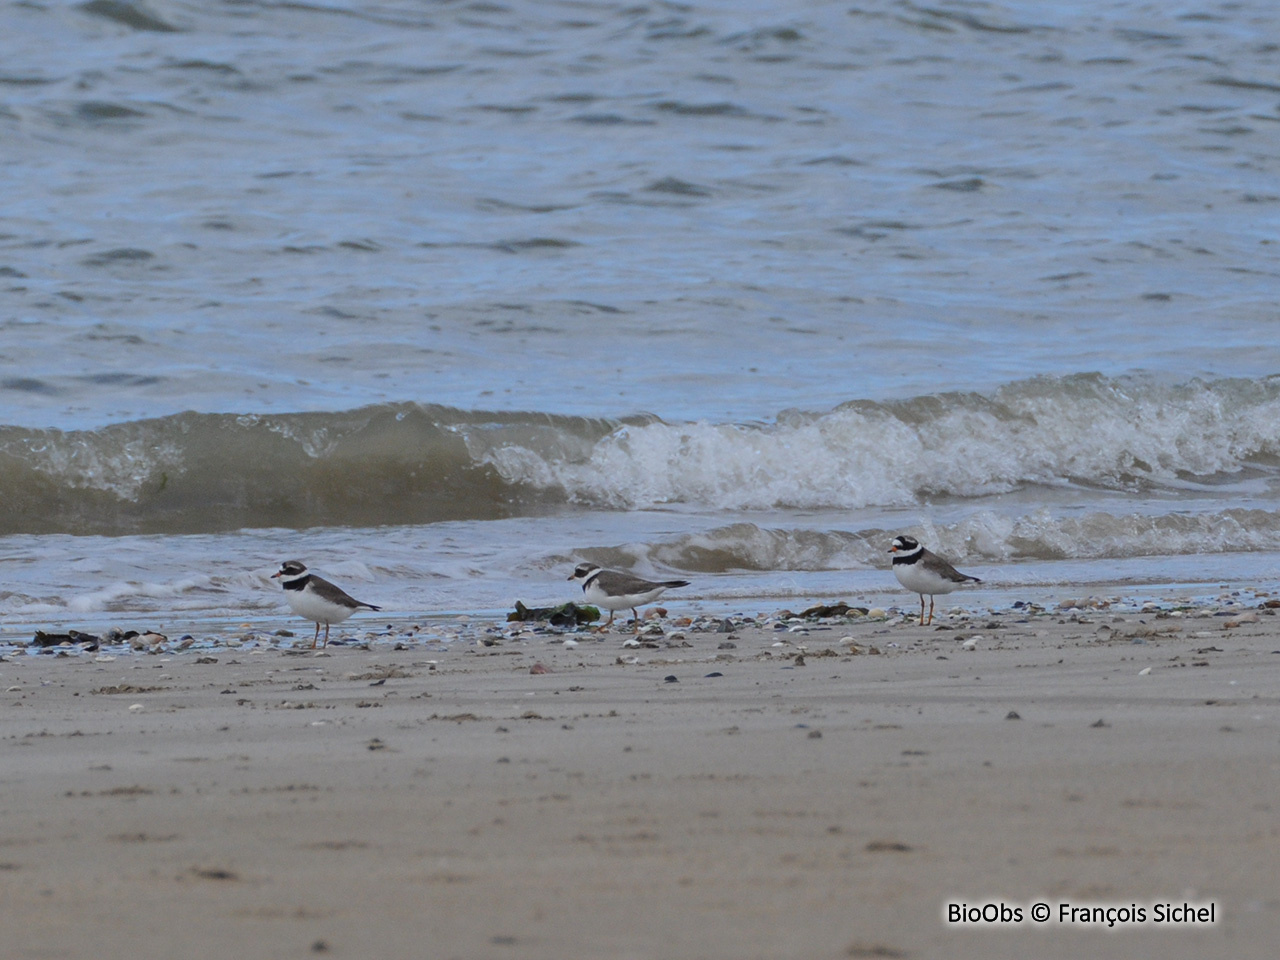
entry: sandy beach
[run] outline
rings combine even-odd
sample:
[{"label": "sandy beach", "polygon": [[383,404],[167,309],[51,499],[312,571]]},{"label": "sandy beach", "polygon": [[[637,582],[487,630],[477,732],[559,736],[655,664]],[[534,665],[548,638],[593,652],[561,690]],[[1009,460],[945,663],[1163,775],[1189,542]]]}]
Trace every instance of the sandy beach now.
[{"label": "sandy beach", "polygon": [[[666,622],[638,647],[621,623],[605,636],[472,623],[474,638],[440,646],[372,642],[311,651],[297,640],[246,649],[10,653],[0,665],[0,897],[6,957],[270,957],[609,958],[1272,957],[1280,930],[1280,896],[1276,889],[1280,634],[1273,612],[1253,600],[1224,608],[1015,609],[943,618],[927,628],[900,617]],[[1047,902],[1050,921],[963,925],[947,922],[948,903],[1029,909]],[[1148,922],[1139,926],[1061,920],[1062,905],[1141,906]],[[1153,922],[1156,905],[1212,905],[1214,923]]]}]

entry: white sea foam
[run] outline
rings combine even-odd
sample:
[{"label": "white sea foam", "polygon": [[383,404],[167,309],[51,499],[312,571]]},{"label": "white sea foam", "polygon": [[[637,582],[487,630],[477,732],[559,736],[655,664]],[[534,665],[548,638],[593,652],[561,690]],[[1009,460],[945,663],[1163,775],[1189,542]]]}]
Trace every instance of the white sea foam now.
[{"label": "white sea foam", "polygon": [[892,403],[851,402],[821,414],[785,413],[769,424],[653,423],[622,426],[599,440],[586,458],[561,459],[515,442],[489,450],[483,456],[507,481],[563,490],[574,501],[623,509],[685,502],[725,510],[845,508],[906,505],[937,497],[979,497],[1036,485],[1086,484],[1119,490],[1165,487],[1175,489],[1239,474],[1247,466],[1273,475],[1280,450],[1280,393],[1274,380],[1197,382],[1175,387],[1147,381],[1078,377],[1037,379],[1008,385],[991,395],[951,394]]},{"label": "white sea foam", "polygon": [[193,591],[207,591],[213,587],[212,578],[201,575],[193,575],[169,582],[116,581],[92,591],[69,596],[65,608],[72,613],[89,613],[122,608],[137,600],[146,599],[162,599],[168,601]]}]

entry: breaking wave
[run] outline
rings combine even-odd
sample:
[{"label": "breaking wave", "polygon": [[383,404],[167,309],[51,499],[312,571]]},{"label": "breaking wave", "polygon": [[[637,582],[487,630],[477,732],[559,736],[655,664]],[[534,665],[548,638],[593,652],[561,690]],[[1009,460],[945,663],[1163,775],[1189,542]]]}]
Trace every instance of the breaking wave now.
[{"label": "breaking wave", "polygon": [[490,519],[533,513],[563,502],[563,495],[507,479],[470,448],[509,444],[537,449],[550,459],[584,458],[594,441],[618,427],[618,422],[529,414],[484,414],[416,404],[384,404],[346,412],[251,415],[189,413],[112,425],[91,431],[36,430],[14,427],[0,428],[0,480],[6,493],[0,506],[0,533],[198,533],[250,527],[362,526],[421,523],[457,519]]},{"label": "breaking wave", "polygon": [[1195,382],[1180,386],[1080,375],[1066,378],[1039,378],[1007,385],[993,394],[953,393],[886,403],[854,400],[826,413],[785,412],[770,424],[646,423],[620,427],[599,440],[585,459],[550,459],[529,448],[504,447],[484,456],[509,481],[563,491],[571,500],[625,509],[687,502],[728,510],[783,508],[818,509],[908,505],[939,497],[972,498],[1007,492],[1033,485],[1079,484],[1133,492],[1236,480],[1250,468],[1272,477],[1280,463],[1280,380]]},{"label": "breaking wave", "polygon": [[1018,381],[988,393],[950,393],[890,402],[852,401],[825,412],[786,411],[766,423],[669,423],[652,416],[600,420],[535,413],[492,413],[410,403],[378,405],[346,412],[251,415],[188,413],[77,432],[0,426],[0,533],[207,532],[247,527],[363,526],[533,515],[574,505],[597,509],[640,509],[679,504],[715,511],[893,508],[947,499],[959,501],[1046,486],[1147,494],[1227,491],[1252,484],[1260,491],[1280,477],[1280,378],[1164,384],[1146,379],[1081,375]]}]

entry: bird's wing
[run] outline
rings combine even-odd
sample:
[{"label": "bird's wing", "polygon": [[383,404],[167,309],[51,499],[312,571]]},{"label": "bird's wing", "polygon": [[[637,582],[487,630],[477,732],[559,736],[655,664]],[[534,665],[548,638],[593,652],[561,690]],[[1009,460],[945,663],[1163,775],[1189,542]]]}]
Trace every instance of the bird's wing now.
[{"label": "bird's wing", "polygon": [[310,579],[316,593],[324,599],[353,609],[361,607],[372,609],[379,609],[363,601],[356,600],[335,584],[314,575]]},{"label": "bird's wing", "polygon": [[595,580],[598,585],[608,593],[615,596],[622,596],[646,593],[665,585],[659,583],[648,581],[630,574],[608,570],[604,570],[599,573]]},{"label": "bird's wing", "polygon": [[953,582],[960,583],[970,581],[981,582],[979,578],[959,572],[955,567],[935,554],[929,554],[928,559],[930,568],[943,578]]}]

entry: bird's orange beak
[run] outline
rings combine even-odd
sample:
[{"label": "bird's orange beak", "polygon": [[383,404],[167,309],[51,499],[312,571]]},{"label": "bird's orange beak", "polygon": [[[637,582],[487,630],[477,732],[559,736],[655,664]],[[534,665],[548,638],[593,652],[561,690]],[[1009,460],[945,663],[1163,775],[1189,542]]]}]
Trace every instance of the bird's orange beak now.
[{"label": "bird's orange beak", "polygon": [[898,548],[896,546],[892,546],[889,550],[888,552],[890,553],[894,553],[898,552]]},{"label": "bird's orange beak", "polygon": [[570,581],[571,581],[575,579],[575,575],[571,575],[566,579]]},{"label": "bird's orange beak", "polygon": [[272,574],[270,578],[273,579],[277,578],[281,576],[282,572],[278,571],[277,573],[273,574]]}]

